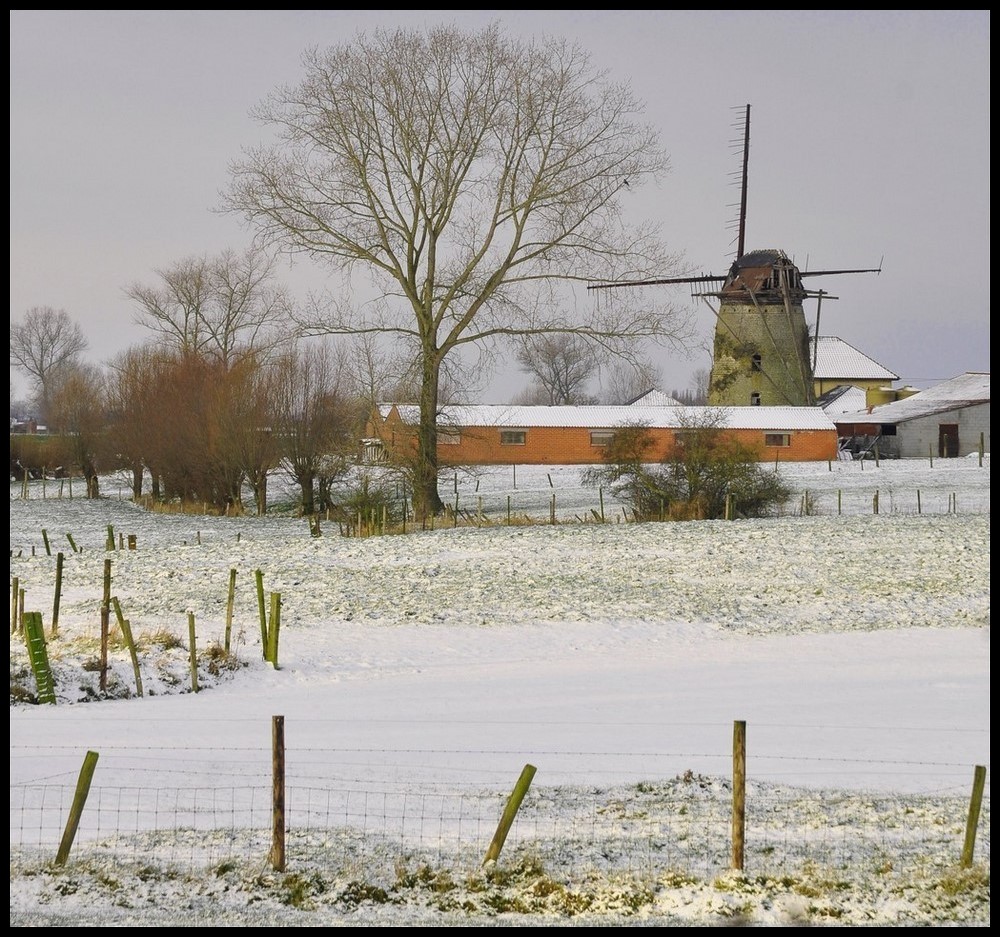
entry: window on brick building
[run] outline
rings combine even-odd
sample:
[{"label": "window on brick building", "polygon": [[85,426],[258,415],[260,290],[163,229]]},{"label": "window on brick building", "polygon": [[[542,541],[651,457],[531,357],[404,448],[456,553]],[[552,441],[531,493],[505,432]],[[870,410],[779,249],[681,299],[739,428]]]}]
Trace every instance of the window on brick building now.
[{"label": "window on brick building", "polygon": [[787,433],[764,433],[764,444],[768,447],[789,447],[791,443],[791,435]]},{"label": "window on brick building", "polygon": [[462,440],[460,429],[438,427],[438,435],[437,437],[439,445],[460,445]]},{"label": "window on brick building", "polygon": [[600,430],[600,431],[590,431],[590,445],[598,447],[605,447],[611,444],[614,434],[612,431]]},{"label": "window on brick building", "polygon": [[501,445],[526,445],[526,431],[522,430],[502,430],[500,433],[500,441]]}]

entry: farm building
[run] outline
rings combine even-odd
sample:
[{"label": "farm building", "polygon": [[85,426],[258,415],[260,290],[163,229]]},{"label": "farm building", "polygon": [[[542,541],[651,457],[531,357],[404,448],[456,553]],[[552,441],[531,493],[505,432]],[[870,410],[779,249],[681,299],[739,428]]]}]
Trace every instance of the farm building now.
[{"label": "farm building", "polygon": [[[819,407],[693,407],[632,404],[615,406],[548,406],[476,405],[443,407],[438,422],[438,456],[442,465],[509,464],[595,464],[604,461],[604,452],[616,429],[629,426],[647,426],[654,441],[649,460],[657,461],[670,456],[685,432],[710,417],[718,417],[725,432],[759,451],[761,461],[813,461],[837,457],[837,431],[834,423]],[[414,448],[419,411],[415,405],[385,404],[376,410],[367,427],[366,457],[389,459]]]},{"label": "farm building", "polygon": [[932,454],[942,458],[966,456],[982,450],[990,452],[990,374],[986,372],[969,372],[900,399],[870,406],[859,412],[833,415],[844,447],[859,456],[876,451],[885,458],[925,458]]},{"label": "farm building", "polygon": [[836,422],[838,415],[846,413],[855,413],[865,409],[868,404],[866,391],[861,388],[851,384],[839,384],[818,396],[816,403]]},{"label": "farm building", "polygon": [[819,336],[812,343],[814,391],[817,399],[840,386],[853,386],[866,391],[881,389],[890,385],[900,377],[840,338],[832,336]]}]

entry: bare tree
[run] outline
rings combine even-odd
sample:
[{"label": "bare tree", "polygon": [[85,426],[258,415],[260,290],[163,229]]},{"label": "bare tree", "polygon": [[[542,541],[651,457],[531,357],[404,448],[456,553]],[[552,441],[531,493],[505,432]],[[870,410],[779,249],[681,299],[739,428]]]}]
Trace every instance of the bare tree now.
[{"label": "bare tree", "polygon": [[144,449],[153,479],[153,496],[212,507],[221,513],[240,509],[246,452],[241,439],[253,401],[253,356],[236,361],[228,368],[219,360],[191,354],[171,353],[161,349],[154,358],[141,392],[157,404],[147,415]]},{"label": "bare tree", "polygon": [[75,367],[88,344],[79,325],[73,321],[65,310],[57,310],[50,307],[34,307],[26,312],[22,321],[10,324],[10,364],[26,375],[31,383],[42,417],[48,419],[51,393],[61,371]]},{"label": "bare tree", "polygon": [[136,305],[135,320],[158,335],[160,344],[179,353],[211,357],[227,368],[237,355],[268,350],[285,338],[284,330],[291,317],[290,301],[285,290],[275,283],[276,258],[255,246],[241,253],[225,251],[216,257],[191,257],[156,271],[160,285],[131,284],[124,292]]},{"label": "bare tree", "polygon": [[346,394],[347,375],[344,360],[328,344],[300,346],[281,356],[275,363],[275,431],[279,438],[284,466],[301,491],[301,508],[304,515],[311,515],[317,512],[317,483],[329,485],[336,478],[346,473],[350,459],[356,454],[360,435],[356,430],[359,419],[354,399]]},{"label": "bare tree", "polygon": [[154,396],[156,370],[162,363],[162,355],[149,345],[131,348],[113,357],[109,364],[107,395],[109,415],[109,434],[118,462],[130,472],[133,499],[137,501],[142,497],[143,481],[146,468],[150,469],[155,497],[158,492],[159,475],[154,467],[157,463],[154,453],[159,401]]},{"label": "bare tree", "polygon": [[242,355],[227,369],[222,404],[218,409],[220,427],[219,446],[224,458],[219,459],[219,468],[230,473],[230,503],[234,509],[242,509],[242,483],[245,478],[253,493],[255,509],[259,517],[267,513],[267,480],[281,462],[280,439],[275,430],[275,421],[278,414],[274,368],[260,361],[254,354]]},{"label": "bare tree", "polygon": [[104,375],[98,368],[88,365],[76,365],[60,368],[56,382],[50,389],[50,401],[52,420],[61,437],[69,460],[79,468],[85,479],[87,499],[99,498],[99,475],[103,468],[102,459],[105,455],[105,432],[107,428]]},{"label": "bare tree", "polygon": [[623,296],[569,314],[568,284],[620,278],[643,278],[678,269],[678,257],[667,254],[653,225],[626,223],[622,206],[644,184],[658,179],[669,167],[654,130],[638,121],[643,108],[626,85],[609,83],[580,49],[558,40],[521,41],[506,37],[496,25],[471,35],[452,27],[379,32],[304,57],[305,77],[298,86],[278,88],[253,114],[278,132],[278,142],[249,150],[235,163],[223,206],[255,225],[262,242],[321,260],[345,272],[366,274],[385,307],[334,305],[302,323],[314,334],[391,333],[407,340],[418,356],[420,417],[414,498],[418,513],[439,512],[437,433],[442,368],[448,357],[514,337],[573,332],[600,345],[609,353],[633,354],[638,340],[681,342],[688,338],[688,318],[669,306]]},{"label": "bare tree", "polygon": [[351,388],[351,393],[366,404],[369,412],[380,403],[388,401],[405,402],[417,399],[413,371],[414,358],[392,348],[385,348],[378,335],[371,333],[364,333],[354,337],[344,358],[345,377]]},{"label": "bare tree", "polygon": [[549,404],[548,395],[544,388],[535,383],[523,387],[511,396],[510,400],[510,404],[520,406],[540,406]]},{"label": "bare tree", "polygon": [[662,372],[660,368],[648,360],[640,359],[629,361],[615,359],[602,366],[602,378],[603,396],[607,403],[617,405],[628,404],[646,392],[660,387],[662,380]]},{"label": "bare tree", "polygon": [[229,364],[237,352],[252,352],[259,355],[288,339],[287,328],[291,319],[291,301],[284,288],[274,283],[276,260],[255,247],[242,253],[225,251],[210,265],[210,305],[206,325],[211,341],[212,352],[225,364]]},{"label": "bare tree", "polygon": [[167,349],[184,354],[200,355],[207,350],[208,340],[202,309],[207,305],[207,259],[191,257],[155,271],[161,282],[158,287],[135,283],[125,289],[126,294],[136,305],[135,321],[157,334],[157,342]]},{"label": "bare tree", "polygon": [[692,396],[692,404],[697,405],[707,405],[710,382],[710,369],[704,368],[696,370],[692,375],[690,385],[690,389]]},{"label": "bare tree", "polygon": [[587,384],[597,375],[599,368],[599,358],[596,347],[577,333],[554,333],[524,337],[519,341],[515,358],[521,370],[531,376],[534,382],[543,392],[541,403],[552,405],[565,405],[591,403],[594,398],[586,393]]}]

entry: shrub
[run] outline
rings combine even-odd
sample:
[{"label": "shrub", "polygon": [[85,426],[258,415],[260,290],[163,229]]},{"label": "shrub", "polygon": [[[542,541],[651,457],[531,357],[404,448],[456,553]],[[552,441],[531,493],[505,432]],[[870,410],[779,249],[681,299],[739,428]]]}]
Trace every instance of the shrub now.
[{"label": "shrub", "polygon": [[402,520],[402,505],[390,481],[375,481],[367,475],[362,475],[356,484],[343,492],[331,513],[334,518],[350,529],[359,522],[363,533],[371,533],[385,525],[390,528]]},{"label": "shrub", "polygon": [[628,505],[639,520],[671,519],[676,520],[717,519],[727,517],[727,505],[731,506],[732,516],[761,517],[771,515],[787,501],[792,492],[776,472],[763,467],[757,451],[726,433],[720,414],[709,410],[706,416],[690,419],[683,424],[673,451],[660,463],[646,461],[654,442],[646,427],[635,425],[623,427],[616,432],[606,452],[604,465],[588,469],[583,476],[585,484],[607,486],[617,499]]}]

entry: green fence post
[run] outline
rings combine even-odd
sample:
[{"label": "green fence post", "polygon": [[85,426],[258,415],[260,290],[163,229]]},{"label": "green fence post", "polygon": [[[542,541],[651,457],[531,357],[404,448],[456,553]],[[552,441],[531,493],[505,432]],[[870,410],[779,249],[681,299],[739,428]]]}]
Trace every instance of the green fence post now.
[{"label": "green fence post", "polygon": [[535,767],[530,764],[526,764],[513,790],[484,859],[483,865],[496,861],[499,856],[522,801],[527,792],[536,771]]},{"label": "green fence post", "polygon": [[986,770],[985,766],[976,765],[974,771],[974,779],[961,862],[962,868],[968,868],[972,866],[976,834],[982,801],[985,782]]},{"label": "green fence post", "polygon": [[73,802],[64,832],[55,861],[57,865],[63,865],[67,861],[79,824],[96,768],[98,753],[88,750],[78,780]]}]

